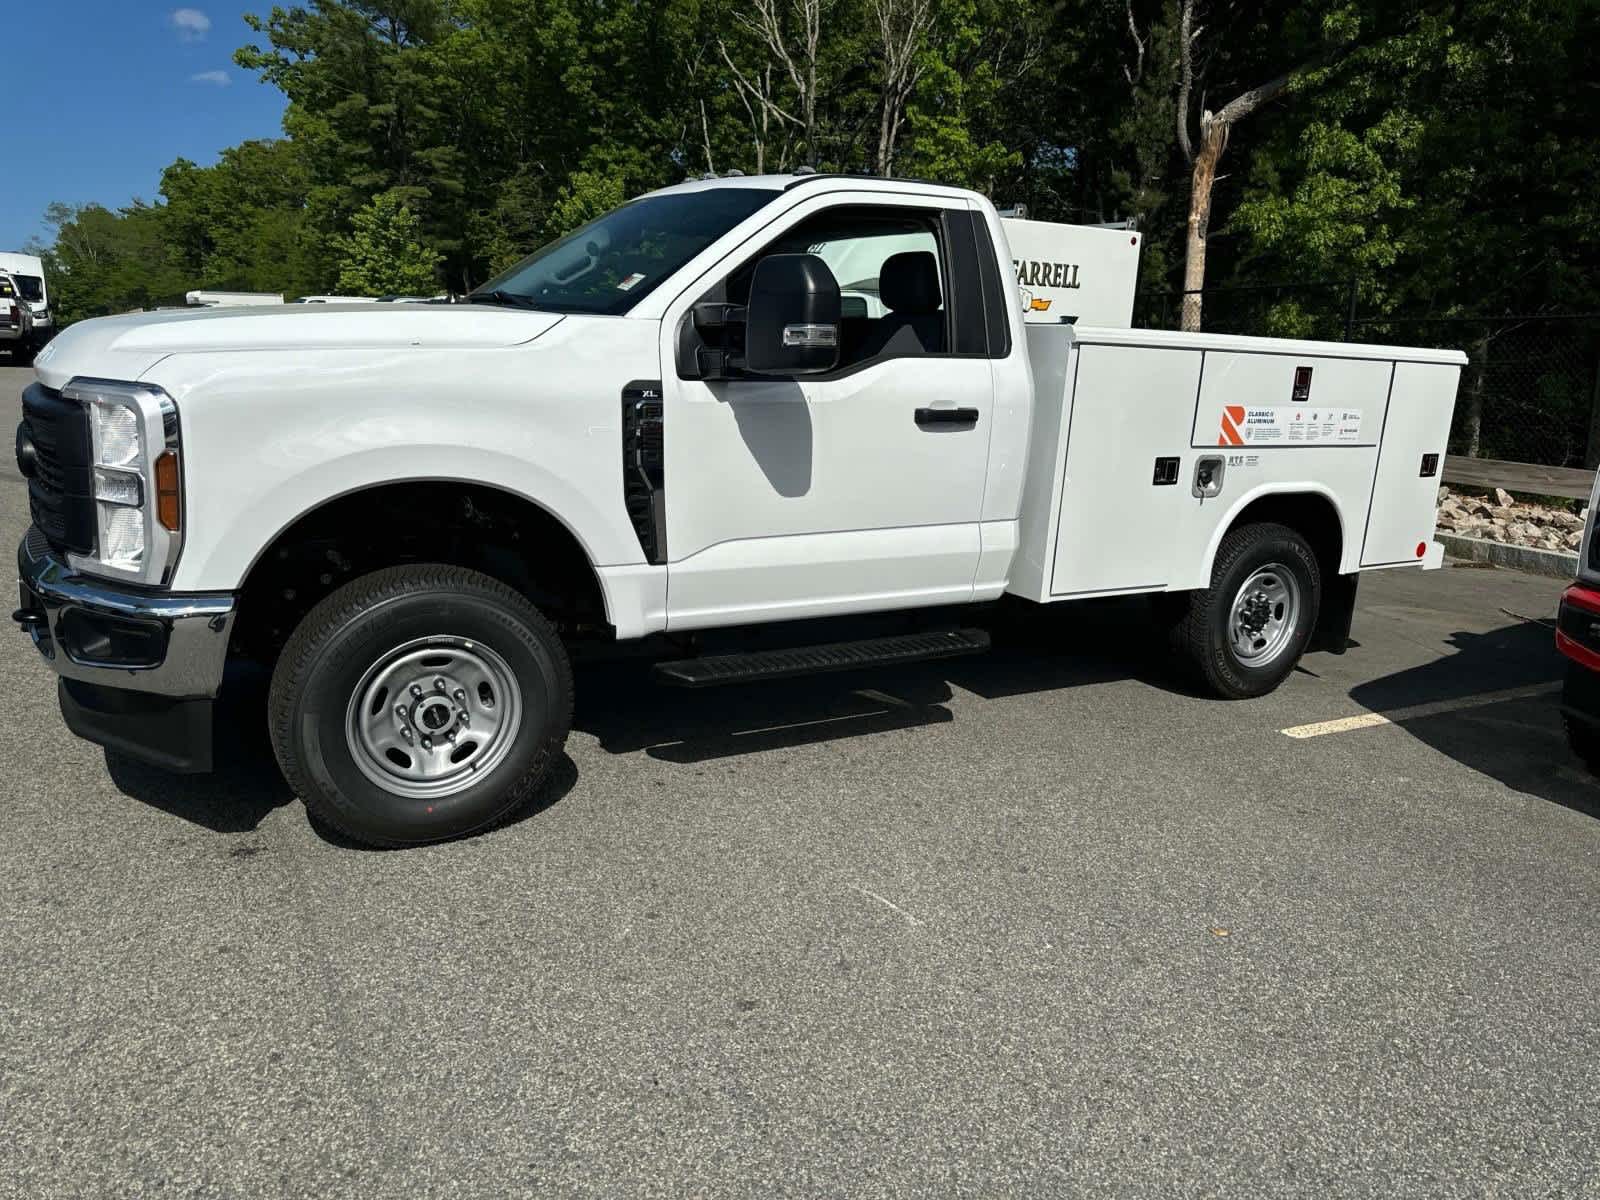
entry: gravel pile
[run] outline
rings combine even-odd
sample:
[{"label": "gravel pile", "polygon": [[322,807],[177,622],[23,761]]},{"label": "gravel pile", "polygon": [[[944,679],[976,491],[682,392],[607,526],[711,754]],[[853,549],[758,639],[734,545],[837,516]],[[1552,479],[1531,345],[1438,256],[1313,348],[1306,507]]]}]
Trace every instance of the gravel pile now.
[{"label": "gravel pile", "polygon": [[1488,495],[1463,494],[1442,486],[1439,494],[1438,527],[1440,531],[1530,548],[1574,552],[1579,549],[1588,510],[1587,505],[1575,512],[1572,507],[1537,504],[1514,498],[1510,493],[1498,488]]}]

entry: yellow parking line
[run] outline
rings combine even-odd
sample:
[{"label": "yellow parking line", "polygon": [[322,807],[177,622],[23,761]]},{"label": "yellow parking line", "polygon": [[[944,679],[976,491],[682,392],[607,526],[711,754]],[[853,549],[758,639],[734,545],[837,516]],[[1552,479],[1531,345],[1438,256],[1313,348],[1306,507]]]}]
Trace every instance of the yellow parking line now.
[{"label": "yellow parking line", "polygon": [[1560,683],[1550,682],[1404,707],[1385,713],[1368,713],[1285,728],[1279,731],[1289,737],[1303,739],[1398,723],[1503,702],[1550,694],[1560,690]]}]

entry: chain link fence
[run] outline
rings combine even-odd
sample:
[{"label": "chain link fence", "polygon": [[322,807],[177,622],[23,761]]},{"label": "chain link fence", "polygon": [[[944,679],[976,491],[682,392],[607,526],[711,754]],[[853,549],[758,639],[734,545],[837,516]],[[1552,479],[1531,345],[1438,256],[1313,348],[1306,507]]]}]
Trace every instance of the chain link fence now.
[{"label": "chain link fence", "polygon": [[[1600,314],[1553,314],[1476,318],[1361,317],[1357,314],[1353,284],[1348,281],[1314,281],[1208,289],[1202,292],[1204,329],[1209,332],[1264,336],[1286,336],[1404,346],[1459,349],[1470,359],[1462,374],[1449,445],[1450,454],[1555,467],[1594,468],[1600,464]],[[1178,329],[1184,293],[1140,293],[1135,306],[1136,327]]]},{"label": "chain link fence", "polygon": [[1559,467],[1594,467],[1600,464],[1600,316],[1567,315],[1445,320],[1360,320],[1355,323],[1355,340],[1372,343],[1457,348],[1470,358],[1462,373],[1449,446],[1450,454]]}]

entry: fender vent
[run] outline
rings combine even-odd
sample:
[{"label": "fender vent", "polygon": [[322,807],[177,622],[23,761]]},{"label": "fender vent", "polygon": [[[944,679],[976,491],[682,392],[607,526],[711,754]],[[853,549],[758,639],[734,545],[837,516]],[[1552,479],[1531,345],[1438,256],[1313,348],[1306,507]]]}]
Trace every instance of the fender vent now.
[{"label": "fender vent", "polygon": [[648,562],[656,565],[666,561],[664,494],[664,427],[661,385],[659,381],[634,381],[625,387],[622,397],[622,441],[624,501],[642,550]]}]

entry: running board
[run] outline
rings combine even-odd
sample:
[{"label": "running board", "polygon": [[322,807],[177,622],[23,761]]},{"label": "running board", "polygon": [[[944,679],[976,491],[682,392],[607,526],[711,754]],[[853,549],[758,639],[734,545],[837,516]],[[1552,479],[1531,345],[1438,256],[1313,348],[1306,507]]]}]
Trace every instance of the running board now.
[{"label": "running board", "polygon": [[675,686],[703,687],[778,679],[858,668],[931,660],[981,653],[990,649],[989,633],[976,629],[956,629],[759,652],[708,656],[658,663],[654,669],[661,683]]}]

